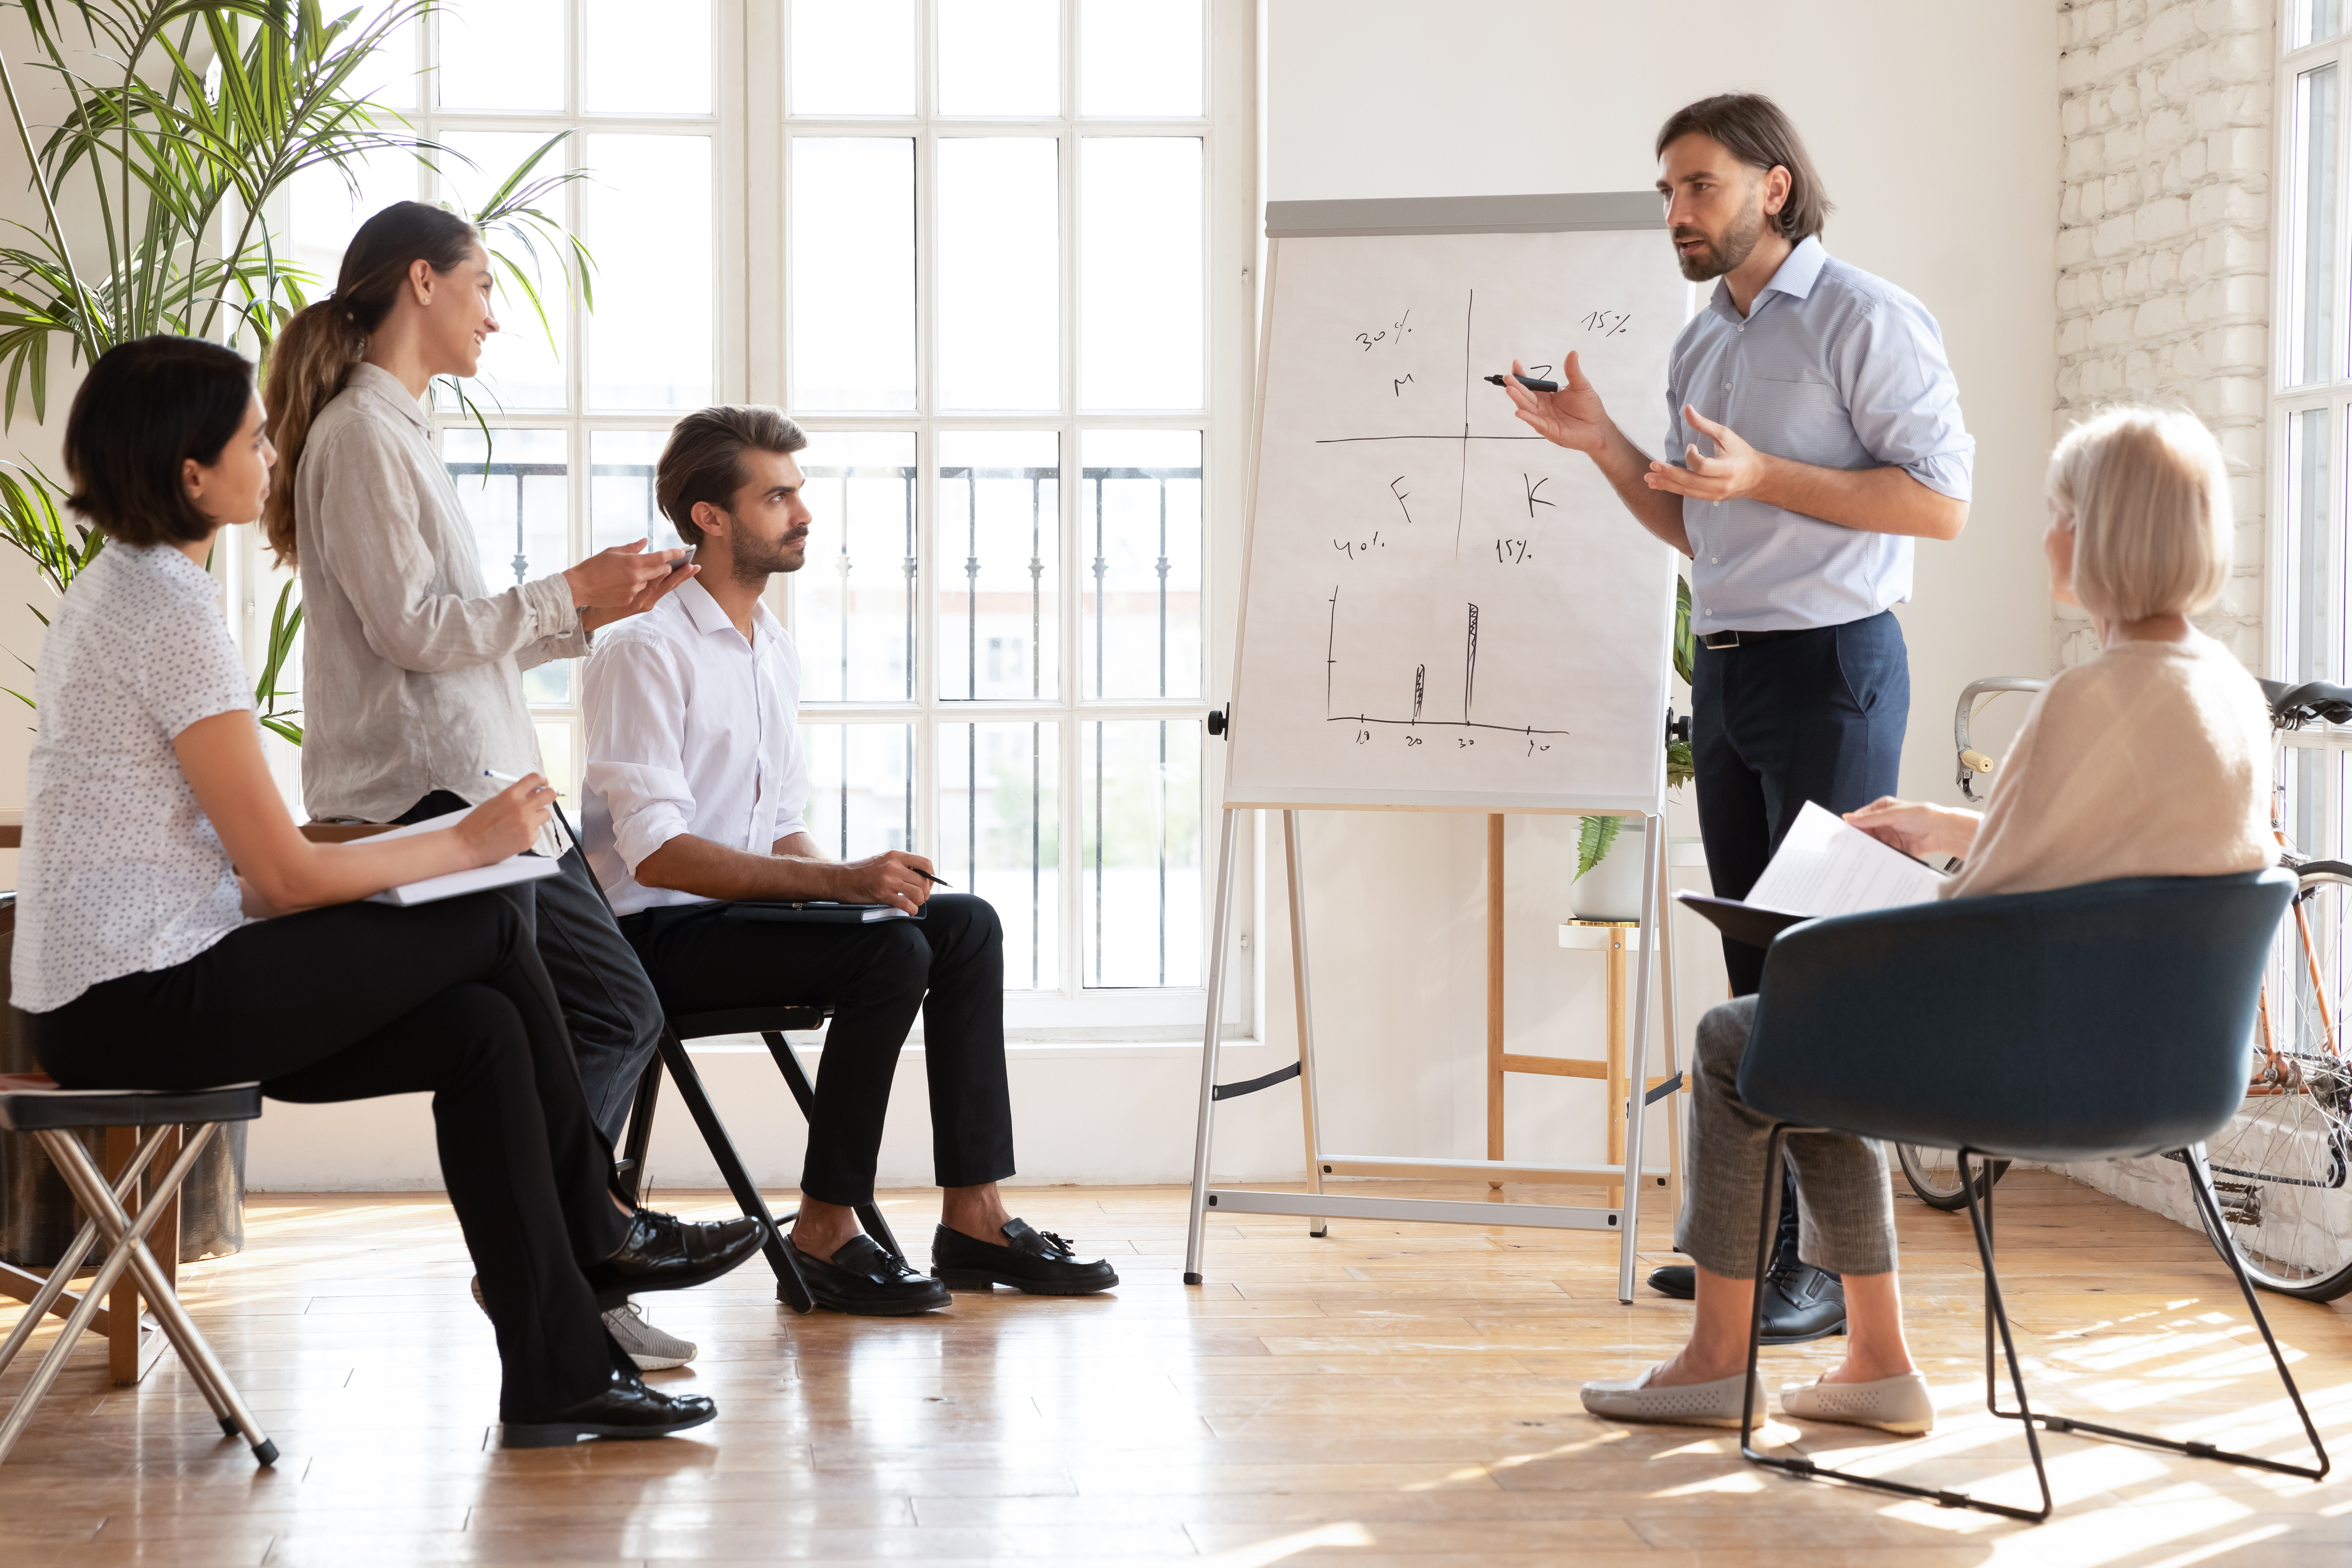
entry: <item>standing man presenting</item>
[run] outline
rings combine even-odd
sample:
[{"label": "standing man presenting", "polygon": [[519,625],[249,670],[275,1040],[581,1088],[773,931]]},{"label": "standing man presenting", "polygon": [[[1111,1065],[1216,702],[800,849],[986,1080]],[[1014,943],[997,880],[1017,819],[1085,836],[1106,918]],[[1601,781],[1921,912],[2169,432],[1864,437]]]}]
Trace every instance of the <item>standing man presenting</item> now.
[{"label": "standing man presenting", "polygon": [[[1556,444],[1589,453],[1637,521],[1690,559],[1697,637],[1693,742],[1701,833],[1717,897],[1744,898],[1806,801],[1842,814],[1895,792],[1910,696],[1906,643],[1889,606],[1912,596],[1914,538],[1955,539],[1967,522],[1973,455],[1937,321],[1915,298],[1827,254],[1819,239],[1831,205],[1799,136],[1780,108],[1762,95],[1730,94],[1701,100],[1671,116],[1654,142],[1670,237],[1685,278],[1717,281],[1710,302],[1683,330],[1669,357],[1667,447],[1684,464],[1652,461],[1612,422],[1570,353],[1557,394],[1506,384],[1521,419]],[[1799,1261],[1793,1183],[1784,1194],[1780,1246],[1764,1294],[1766,1343],[1798,1342],[1842,1331],[1845,1308],[1838,1279]],[[1764,951],[1727,938],[1723,947],[1734,994],[1759,988]],[[1694,1273],[1688,1266],[1656,1270],[1650,1282],[1668,1296],[1690,1297]]]}]

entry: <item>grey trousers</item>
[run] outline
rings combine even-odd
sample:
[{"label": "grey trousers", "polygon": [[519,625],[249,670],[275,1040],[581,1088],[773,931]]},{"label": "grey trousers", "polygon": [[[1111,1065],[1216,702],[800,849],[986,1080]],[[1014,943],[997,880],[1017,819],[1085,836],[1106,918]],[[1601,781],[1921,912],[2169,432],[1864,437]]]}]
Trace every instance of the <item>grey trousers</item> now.
[{"label": "grey trousers", "polygon": [[591,1118],[613,1144],[618,1147],[639,1077],[655,1054],[664,1025],[662,1006],[635,950],[623,939],[612,913],[593,885],[583,853],[575,847],[561,857],[559,875],[530,883],[536,897],[536,947],[555,990],[572,1042]]},{"label": "grey trousers", "polygon": [[[1736,1083],[1754,1020],[1758,998],[1751,994],[1714,1006],[1699,1021],[1695,1046],[1691,1150],[1685,1207],[1677,1226],[1677,1248],[1716,1275],[1734,1279],[1754,1278],[1769,1135],[1775,1120],[1750,1108],[1739,1099]],[[1874,1142],[1845,1133],[1792,1135],[1783,1144],[1798,1194],[1801,1226],[1800,1253],[1807,1262],[1843,1276],[1891,1273],[1896,1263],[1891,1187]]]}]

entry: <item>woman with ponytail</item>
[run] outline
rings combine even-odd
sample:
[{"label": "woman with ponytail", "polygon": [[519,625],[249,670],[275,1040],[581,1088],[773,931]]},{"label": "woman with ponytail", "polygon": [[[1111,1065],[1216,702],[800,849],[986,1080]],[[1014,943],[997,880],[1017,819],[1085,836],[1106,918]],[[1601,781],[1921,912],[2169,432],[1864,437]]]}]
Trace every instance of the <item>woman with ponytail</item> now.
[{"label": "woman with ponytail", "polygon": [[[507,778],[540,771],[539,746],[520,680],[523,668],[585,654],[597,626],[646,610],[694,572],[682,551],[646,551],[644,540],[602,552],[566,570],[496,593],[488,587],[457,489],[431,438],[422,402],[434,377],[474,375],[487,337],[499,329],[491,308],[492,270],[478,233],[461,216],[420,202],[398,202],[370,217],[346,248],[334,293],[298,313],[276,339],[265,401],[278,455],[263,526],[278,562],[298,566],[304,597],[304,804],[313,819],[409,823],[487,800]],[[657,1046],[664,1018],[651,983],[616,926],[577,847],[548,828],[538,847],[560,859],[560,875],[535,882],[536,944],[561,1001],[592,1115],[608,1140],[618,1141],[637,1079]],[[606,1323],[642,1366],[677,1366],[695,1348],[653,1329],[631,1308],[614,1308]]]}]

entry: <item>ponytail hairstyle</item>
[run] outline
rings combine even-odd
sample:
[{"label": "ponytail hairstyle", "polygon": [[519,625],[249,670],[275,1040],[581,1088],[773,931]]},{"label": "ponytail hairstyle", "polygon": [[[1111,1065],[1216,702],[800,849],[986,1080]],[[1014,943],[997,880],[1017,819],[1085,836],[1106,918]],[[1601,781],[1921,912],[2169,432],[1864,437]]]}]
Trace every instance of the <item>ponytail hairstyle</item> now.
[{"label": "ponytail hairstyle", "polygon": [[278,334],[271,349],[263,401],[278,458],[262,520],[265,537],[280,566],[296,564],[295,479],[311,424],[344,384],[352,367],[363,358],[371,333],[380,325],[404,288],[414,261],[424,258],[438,273],[448,273],[468,259],[481,241],[472,224],[452,211],[415,201],[400,201],[376,213],[357,230],[344,254],[334,292],[297,313]]}]

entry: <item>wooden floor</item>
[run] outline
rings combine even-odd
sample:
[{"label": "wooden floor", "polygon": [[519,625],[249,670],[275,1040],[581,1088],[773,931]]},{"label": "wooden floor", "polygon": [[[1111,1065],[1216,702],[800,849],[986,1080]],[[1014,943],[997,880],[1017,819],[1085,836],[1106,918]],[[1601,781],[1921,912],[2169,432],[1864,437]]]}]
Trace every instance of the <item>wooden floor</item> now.
[{"label": "wooden floor", "polygon": [[[1220,1220],[1199,1289],[1181,1285],[1181,1190],[1045,1188],[1017,1194],[1024,1217],[1114,1258],[1126,1281],[1114,1297],[1068,1300],[960,1296],[951,1312],[909,1321],[795,1318],[774,1305],[763,1267],[652,1305],[657,1322],[702,1342],[701,1360],[658,1383],[716,1396],[720,1420],[682,1439],[508,1454],[494,1448],[496,1367],[490,1331],[465,1294],[468,1267],[446,1208],[408,1196],[256,1199],[242,1256],[186,1269],[187,1299],[285,1457],[267,1473],[216,1430],[198,1392],[169,1354],[139,1389],[111,1388],[92,1340],[0,1476],[0,1564],[774,1562],[1108,1563],[1174,1559],[1245,1568],[1276,1564],[2328,1564],[2352,1563],[2352,1468],[2320,1485],[2067,1437],[2047,1437],[2062,1512],[2041,1529],[1762,1474],[1724,1436],[1595,1422],[1577,1404],[1582,1378],[1631,1372],[1678,1342],[1689,1309],[1650,1296],[1621,1307],[1606,1236],[1340,1221],[1319,1241],[1288,1219]],[[2004,1271],[2033,1384],[2049,1407],[2289,1457],[2300,1441],[2245,1311],[2201,1237],[2050,1174],[2015,1172],[2000,1189]],[[1927,1439],[1874,1441],[1850,1428],[1776,1425],[1772,1438],[1814,1458],[2030,1501],[2017,1428],[1982,1414],[1978,1274],[1961,1219],[1904,1198],[1898,1203],[1914,1342],[1945,1415]],[[2270,1299],[2267,1308],[2340,1464],[2352,1461],[2352,1301],[2327,1307]],[[1833,1342],[1767,1353],[1768,1387],[1828,1364]],[[929,1195],[909,1193],[888,1205],[911,1248],[929,1238]],[[666,1205],[719,1213],[714,1194],[666,1194]],[[0,1384],[0,1398],[22,1387],[29,1354]]]}]

